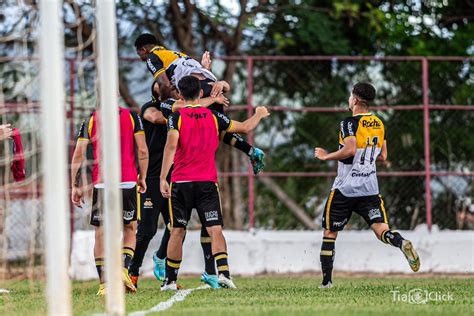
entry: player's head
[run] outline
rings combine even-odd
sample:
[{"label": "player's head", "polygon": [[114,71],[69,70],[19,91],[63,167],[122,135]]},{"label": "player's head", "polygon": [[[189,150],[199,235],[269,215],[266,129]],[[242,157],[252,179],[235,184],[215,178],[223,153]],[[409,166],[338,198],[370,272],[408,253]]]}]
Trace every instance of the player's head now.
[{"label": "player's head", "polygon": [[372,84],[366,83],[357,83],[353,86],[349,100],[349,105],[350,111],[356,106],[364,107],[368,107],[375,98],[376,94],[376,90]]},{"label": "player's head", "polygon": [[152,48],[158,45],[158,42],[155,36],[151,34],[147,33],[142,33],[144,34],[139,35],[135,41],[135,45],[136,51],[141,60],[144,61],[146,60],[149,53]]},{"label": "player's head", "polygon": [[187,101],[191,101],[196,100],[202,97],[203,93],[199,79],[193,76],[184,76],[178,83],[178,89],[181,96]]}]

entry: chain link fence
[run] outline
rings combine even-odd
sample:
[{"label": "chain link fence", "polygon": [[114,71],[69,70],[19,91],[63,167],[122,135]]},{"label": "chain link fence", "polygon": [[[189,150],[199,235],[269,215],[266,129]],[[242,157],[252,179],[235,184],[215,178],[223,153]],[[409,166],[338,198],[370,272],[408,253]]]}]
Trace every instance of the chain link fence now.
[{"label": "chain link fence", "polygon": [[[474,77],[472,57],[376,57],[315,56],[280,57],[248,56],[216,59],[212,70],[221,78],[229,64],[236,69],[231,78],[231,105],[226,111],[233,119],[244,119],[253,113],[253,107],[260,105],[268,106],[272,114],[254,133],[247,136],[248,141],[263,149],[267,154],[265,171],[260,176],[254,176],[244,155],[226,146],[221,146],[218,155],[225,221],[227,226],[237,229],[265,228],[270,229],[320,229],[321,214],[336,171],[336,162],[320,162],[313,158],[314,147],[319,146],[336,151],[340,120],[350,115],[346,105],[351,86],[358,81],[372,81],[378,90],[378,98],[372,110],[384,120],[386,126],[390,164],[378,167],[380,188],[387,208],[391,225],[399,229],[412,229],[421,224],[436,225],[441,229],[474,229],[473,173],[474,135]],[[8,141],[2,147],[0,201],[0,224],[1,272],[8,276],[37,274],[35,267],[42,264],[43,247],[40,161],[41,139],[52,135],[43,135],[39,120],[37,60],[3,56],[0,60],[0,108],[3,121],[20,128],[25,154],[27,179],[20,183],[13,182],[9,169],[12,160]],[[70,140],[68,152],[72,155],[77,130],[80,124],[96,107],[96,69],[93,59],[68,59],[66,71],[68,134],[53,137],[66,137]],[[150,99],[151,78],[143,63],[133,58],[120,59],[121,78],[127,85],[129,94],[141,105]],[[72,231],[90,229],[87,203],[82,209],[71,209]],[[356,215],[347,226],[351,229],[365,229],[365,224]],[[90,165],[85,165],[82,175],[86,183]]]}]

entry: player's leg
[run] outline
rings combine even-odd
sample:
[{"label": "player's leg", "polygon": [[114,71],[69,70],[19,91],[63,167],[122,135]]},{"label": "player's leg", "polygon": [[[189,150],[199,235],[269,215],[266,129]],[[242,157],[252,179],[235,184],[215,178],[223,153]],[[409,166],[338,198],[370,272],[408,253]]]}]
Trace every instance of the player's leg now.
[{"label": "player's leg", "polygon": [[205,226],[201,226],[201,234],[200,238],[201,244],[203,251],[205,266],[205,270],[201,277],[201,281],[207,284],[213,288],[219,288],[218,280],[216,272],[216,268],[215,261],[214,257],[212,253],[212,249],[211,238]]},{"label": "player's leg", "polygon": [[226,288],[236,288],[231,278],[228,261],[228,257],[226,241],[223,232],[223,222],[219,192],[217,183],[211,182],[199,182],[196,189],[196,208],[202,225],[205,226],[211,239],[211,245],[212,251],[217,267],[219,282],[218,280],[220,286]]},{"label": "player's leg", "polygon": [[150,242],[156,233],[157,229],[159,213],[159,206],[158,195],[161,195],[158,189],[159,185],[157,180],[147,180],[147,191],[143,194],[138,195],[139,198],[140,212],[138,220],[138,227],[136,235],[136,243],[135,252],[129,270],[129,274],[135,286],[137,286],[140,267],[141,267],[145,255]]},{"label": "player's leg", "polygon": [[320,255],[320,259],[323,278],[320,288],[331,288],[333,283],[332,278],[333,266],[335,258],[335,247],[338,231],[342,230],[349,220],[351,216],[351,202],[350,198],[344,196],[338,189],[332,190],[327,200],[323,214],[322,224],[324,229]]},{"label": "player's leg", "polygon": [[96,269],[98,274],[100,287],[96,295],[105,295],[105,281],[104,258],[104,238],[103,227],[97,226],[95,229],[95,235],[94,254]]},{"label": "player's leg", "polygon": [[123,223],[124,223],[123,230],[123,270],[122,277],[126,290],[130,292],[136,292],[136,288],[133,283],[129,275],[129,270],[134,254],[136,243],[136,238],[137,220],[139,211],[139,207],[137,203],[137,188],[136,187],[129,189],[122,189]]},{"label": "player's leg", "polygon": [[192,209],[193,194],[192,189],[193,183],[188,182],[186,183],[171,183],[170,218],[171,233],[167,248],[166,265],[166,278],[161,288],[162,291],[174,290],[178,290],[177,279],[182,258],[182,247],[186,226],[189,221]]},{"label": "player's leg", "polygon": [[168,244],[170,237],[170,223],[169,200],[164,198],[159,191],[156,192],[160,195],[158,198],[159,203],[158,203],[165,225],[164,231],[161,240],[160,245],[157,251],[153,255],[154,268],[153,271],[156,278],[160,281],[164,281],[166,276],[166,260]]},{"label": "player's leg", "polygon": [[415,273],[420,269],[420,260],[418,255],[411,242],[411,241],[404,239],[400,233],[394,230],[391,230],[388,224],[388,220],[387,215],[382,197],[379,195],[370,196],[361,198],[357,206],[357,211],[364,219],[374,232],[378,239],[387,244],[391,245],[400,249],[405,256],[411,268]]},{"label": "player's leg", "polygon": [[[160,281],[164,281],[166,276],[166,259],[168,243],[170,238],[170,233],[171,229],[170,222],[170,207],[169,200],[163,197],[158,189],[154,194],[156,195],[157,206],[161,212],[165,225],[165,227],[158,250],[153,254],[154,269],[153,270],[155,277]],[[167,179],[170,183],[171,177],[171,170],[168,175]],[[157,181],[157,188],[159,188],[159,178]]]},{"label": "player's leg", "polygon": [[[264,162],[265,154],[261,149],[254,147],[244,140],[242,136],[236,133],[232,133],[222,132],[221,135],[221,141],[230,146],[234,147],[242,152],[248,156],[252,165],[253,169],[255,175],[259,173],[265,166]],[[200,80],[202,91],[203,89],[203,97],[208,97],[211,95],[212,87],[209,83],[214,81],[208,79]],[[224,105],[216,103],[208,107],[210,109],[222,113],[224,112]]]},{"label": "player's leg", "polygon": [[104,257],[104,238],[103,227],[101,226],[102,216],[101,217],[102,211],[100,207],[101,203],[101,197],[99,197],[99,190],[94,187],[92,194],[92,209],[91,213],[90,224],[95,227],[95,234],[94,255],[96,267],[99,279],[99,289],[96,295],[105,295],[105,289],[106,291],[105,282]]},{"label": "player's leg", "polygon": [[249,158],[255,175],[262,171],[265,165],[264,160],[265,156],[264,152],[260,149],[251,145],[244,140],[241,135],[236,133],[232,133],[222,132],[221,135],[221,140],[226,144],[232,146],[246,154]]}]

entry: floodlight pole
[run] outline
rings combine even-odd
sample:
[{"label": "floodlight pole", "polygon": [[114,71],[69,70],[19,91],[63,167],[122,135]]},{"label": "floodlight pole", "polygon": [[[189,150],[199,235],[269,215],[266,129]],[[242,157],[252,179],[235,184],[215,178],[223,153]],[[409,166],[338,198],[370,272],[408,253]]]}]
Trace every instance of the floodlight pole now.
[{"label": "floodlight pole", "polygon": [[101,0],[96,2],[96,15],[98,42],[97,66],[99,75],[100,99],[100,116],[102,160],[102,174],[105,186],[104,193],[104,233],[106,291],[106,312],[110,315],[125,315],[124,287],[122,277],[122,257],[121,253],[122,243],[122,201],[119,183],[121,178],[118,109],[118,68],[115,2],[111,0]]},{"label": "floodlight pole", "polygon": [[71,315],[71,286],[68,271],[69,259],[70,233],[67,170],[67,144],[64,135],[66,136],[65,111],[64,52],[64,37],[61,0],[40,0],[40,31],[39,44],[40,66],[40,95],[44,133],[43,137],[42,164],[44,195],[45,221],[46,253],[47,303],[49,315]]}]

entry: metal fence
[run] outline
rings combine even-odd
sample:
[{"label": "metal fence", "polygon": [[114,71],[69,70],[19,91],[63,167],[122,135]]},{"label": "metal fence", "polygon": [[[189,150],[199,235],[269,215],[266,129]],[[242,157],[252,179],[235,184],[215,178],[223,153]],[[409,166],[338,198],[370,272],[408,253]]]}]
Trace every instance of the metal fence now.
[{"label": "metal fence", "polygon": [[[305,217],[318,219],[335,173],[335,164],[317,162],[311,155],[315,145],[337,150],[337,133],[340,120],[347,116],[347,100],[350,87],[354,82],[362,80],[374,82],[378,90],[378,102],[371,110],[381,116],[386,125],[392,166],[379,168],[379,180],[394,226],[409,229],[425,222],[430,230],[434,223],[443,228],[473,229],[473,161],[474,147],[472,143],[474,111],[474,73],[472,69],[473,57],[402,57],[336,56],[238,56],[215,59],[216,74],[221,77],[226,66],[231,65],[236,69],[231,81],[233,106],[228,107],[229,115],[236,118],[244,118],[253,114],[254,106],[263,105],[270,107],[273,116],[255,133],[247,135],[248,141],[264,149],[267,154],[267,168],[261,175],[254,176],[250,167],[240,157],[237,164],[221,164],[220,179],[238,179],[242,182],[229,182],[233,187],[240,186],[241,199],[227,203],[227,208],[239,208],[243,210],[245,227],[286,228],[304,228],[300,220]],[[95,106],[95,66],[93,60],[67,59],[68,136],[72,154],[77,127]],[[145,95],[149,93],[150,76],[142,63],[134,58],[121,58],[120,62],[121,72],[129,85],[131,94]],[[39,109],[34,96],[22,99],[3,91],[3,117],[36,115]],[[42,191],[33,179],[28,185],[8,193],[8,199],[38,198]],[[1,58],[0,68],[11,62],[35,64],[32,60]],[[3,185],[1,194],[6,197],[8,186]],[[357,222],[351,227],[358,228],[363,226]]]}]

